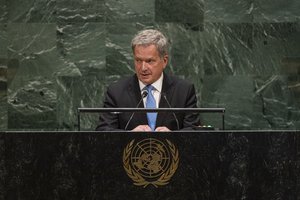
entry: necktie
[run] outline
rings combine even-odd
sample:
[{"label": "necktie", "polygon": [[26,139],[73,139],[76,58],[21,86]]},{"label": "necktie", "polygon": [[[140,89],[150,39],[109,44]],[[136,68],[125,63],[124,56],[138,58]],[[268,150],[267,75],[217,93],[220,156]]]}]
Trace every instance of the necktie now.
[{"label": "necktie", "polygon": [[[146,108],[156,108],[156,102],[154,97],[152,93],[152,90],[155,88],[151,85],[147,85],[149,86],[146,86],[148,94],[147,96],[146,103]],[[147,113],[148,124],[152,130],[153,132],[155,129],[156,123],[157,113],[150,112],[152,113]]]}]

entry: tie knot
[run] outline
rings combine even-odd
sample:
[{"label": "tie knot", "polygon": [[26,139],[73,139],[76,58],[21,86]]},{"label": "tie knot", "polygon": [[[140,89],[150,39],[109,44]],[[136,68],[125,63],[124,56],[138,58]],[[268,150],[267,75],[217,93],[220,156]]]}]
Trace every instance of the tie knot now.
[{"label": "tie knot", "polygon": [[152,85],[147,85],[146,87],[148,92],[150,92],[155,89],[154,88]]}]

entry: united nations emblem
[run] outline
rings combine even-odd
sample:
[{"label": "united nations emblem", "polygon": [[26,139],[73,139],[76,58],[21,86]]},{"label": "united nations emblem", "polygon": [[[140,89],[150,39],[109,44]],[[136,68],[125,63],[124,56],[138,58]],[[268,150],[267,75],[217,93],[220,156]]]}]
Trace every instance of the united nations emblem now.
[{"label": "united nations emblem", "polygon": [[175,146],[167,139],[165,144],[161,141],[153,138],[148,138],[136,143],[133,139],[125,148],[123,152],[123,165],[126,172],[129,177],[133,180],[133,184],[139,186],[147,187],[148,185],[152,185],[156,187],[166,185],[168,184],[171,178],[177,170],[179,161],[179,156],[178,151]]}]

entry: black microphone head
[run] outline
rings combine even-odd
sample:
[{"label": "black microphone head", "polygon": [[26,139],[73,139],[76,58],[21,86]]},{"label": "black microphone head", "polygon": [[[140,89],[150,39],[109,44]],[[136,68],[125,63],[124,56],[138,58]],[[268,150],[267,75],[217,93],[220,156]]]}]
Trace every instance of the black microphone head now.
[{"label": "black microphone head", "polygon": [[[167,98],[165,93],[161,93],[161,94],[167,103],[169,107],[169,108],[173,108],[172,107]],[[179,124],[179,122],[175,113],[174,112],[172,113],[173,115],[177,125],[177,129],[179,130],[180,129]]]},{"label": "black microphone head", "polygon": [[161,92],[161,95],[165,98],[167,98],[167,93],[165,92]]},{"label": "black microphone head", "polygon": [[[136,107],[137,109],[141,103],[146,96],[148,95],[148,91],[146,90],[142,90],[142,92],[141,97],[142,97],[138,103]],[[127,130],[128,127],[130,122],[131,122],[132,119],[135,113],[136,112],[133,112],[130,117],[124,129]]]},{"label": "black microphone head", "polygon": [[142,98],[143,98],[147,97],[148,93],[148,91],[147,90],[143,90],[142,93]]},{"label": "black microphone head", "polygon": [[167,98],[165,93],[161,93],[161,94],[167,103],[170,108],[171,108],[171,106]]}]

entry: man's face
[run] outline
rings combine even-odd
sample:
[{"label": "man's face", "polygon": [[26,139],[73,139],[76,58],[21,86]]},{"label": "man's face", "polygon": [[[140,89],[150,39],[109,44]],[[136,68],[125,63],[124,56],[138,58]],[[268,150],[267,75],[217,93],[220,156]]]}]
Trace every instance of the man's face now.
[{"label": "man's face", "polygon": [[138,79],[146,85],[151,84],[157,80],[158,80],[167,64],[168,60],[168,55],[165,55],[162,59],[159,55],[159,53],[155,45],[147,45],[149,46],[141,45],[136,45],[134,51],[134,59],[135,69]]}]

